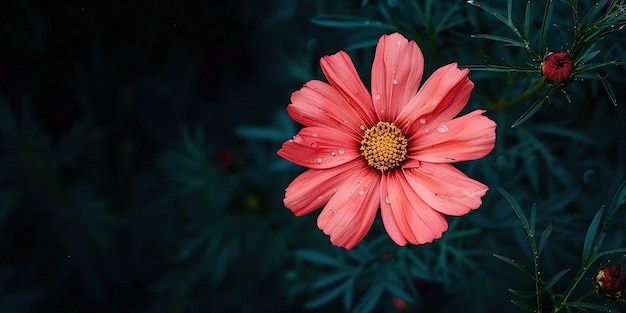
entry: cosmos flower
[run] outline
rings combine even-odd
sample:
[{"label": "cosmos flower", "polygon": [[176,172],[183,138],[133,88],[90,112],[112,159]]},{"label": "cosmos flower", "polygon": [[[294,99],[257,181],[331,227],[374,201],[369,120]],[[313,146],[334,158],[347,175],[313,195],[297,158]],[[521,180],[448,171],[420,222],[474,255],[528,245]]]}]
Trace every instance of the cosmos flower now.
[{"label": "cosmos flower", "polygon": [[494,148],[496,124],[478,110],[454,119],[467,104],[473,85],[468,76],[469,69],[461,69],[454,63],[441,67],[420,87],[424,66],[423,54],[416,43],[396,33],[379,38],[371,73],[371,94],[363,85],[348,54],[342,51],[320,59],[321,68],[329,83],[316,80],[307,82],[301,89],[293,93],[287,111],[292,118],[305,126],[294,138],[283,143],[278,155],[308,169],[292,181],[286,189],[284,204],[298,217],[323,207],[316,224],[329,238],[334,245],[350,249],[357,245],[369,231],[379,209],[385,229],[393,241],[399,245],[427,243],[441,237],[448,227],[445,215],[459,216],[479,207],[488,187],[470,178],[449,163],[482,158]]},{"label": "cosmos flower", "polygon": [[560,86],[566,84],[573,77],[574,73],[574,66],[573,61],[570,55],[566,52],[559,52],[555,53],[549,53],[544,59],[541,65],[541,71],[544,78],[548,83],[554,86]]}]

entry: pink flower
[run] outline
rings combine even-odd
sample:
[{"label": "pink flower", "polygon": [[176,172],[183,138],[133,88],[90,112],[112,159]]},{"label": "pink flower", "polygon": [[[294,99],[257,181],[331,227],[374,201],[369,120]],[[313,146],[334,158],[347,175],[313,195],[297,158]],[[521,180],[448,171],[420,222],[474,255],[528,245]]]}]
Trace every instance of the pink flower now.
[{"label": "pink flower", "polygon": [[399,245],[427,243],[441,237],[448,227],[445,215],[461,216],[479,207],[488,187],[468,177],[449,163],[477,159],[485,156],[494,148],[496,124],[477,110],[458,118],[454,118],[465,107],[473,87],[466,69],[460,70],[455,63],[439,68],[418,90],[423,72],[423,55],[416,43],[394,32],[394,34],[382,36],[378,43],[372,69],[371,94],[363,85],[348,54],[342,51],[322,58],[320,64],[329,83],[315,80],[307,82],[301,89],[293,93],[287,111],[294,120],[306,126],[291,140],[284,142],[277,155],[309,169],[296,178],[286,189],[284,204],[298,217],[324,206],[316,223],[335,245],[350,249],[357,245],[368,232],[380,208],[383,224],[391,239]]}]

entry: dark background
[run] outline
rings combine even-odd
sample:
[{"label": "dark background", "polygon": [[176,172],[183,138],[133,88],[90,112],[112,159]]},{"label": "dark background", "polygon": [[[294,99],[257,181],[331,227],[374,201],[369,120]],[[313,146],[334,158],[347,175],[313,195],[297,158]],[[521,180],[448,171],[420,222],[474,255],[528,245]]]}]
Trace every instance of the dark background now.
[{"label": "dark background", "polygon": [[[0,2],[0,312],[251,312],[342,311],[353,299],[347,295],[321,308],[311,302],[333,279],[332,262],[365,263],[368,273],[358,277],[353,297],[366,300],[370,288],[395,279],[403,252],[390,242],[368,246],[374,236],[386,236],[378,221],[360,250],[352,254],[333,248],[315,226],[316,214],[296,219],[282,204],[284,187],[302,170],[277,157],[275,151],[299,129],[284,113],[290,94],[311,79],[323,79],[318,64],[319,57],[348,47],[366,83],[376,38],[390,29],[380,28],[329,28],[311,22],[312,17],[329,13],[385,19],[384,8],[397,15],[397,29],[419,41],[424,51],[427,73],[448,62],[483,63],[487,54],[522,63],[531,61],[500,45],[471,39],[468,34],[502,27],[464,3],[443,30],[425,27],[415,15],[399,14],[394,1],[157,1],[32,1],[10,0]],[[547,256],[546,271],[553,274],[564,267],[575,267],[587,225],[601,204],[608,204],[625,176],[626,145],[623,107],[612,107],[599,83],[579,83],[571,92],[573,104],[558,96],[519,133],[508,128],[530,103],[488,112],[499,123],[498,146],[486,160],[459,167],[490,186],[503,185],[527,208],[538,203],[542,217],[537,229],[555,223],[554,248]],[[468,219],[452,219],[449,239],[413,250],[426,267],[410,269],[401,286],[356,307],[379,311],[407,311],[393,299],[403,298],[416,313],[420,307],[444,311],[495,311],[509,303],[508,287],[528,284],[510,273],[510,268],[490,256],[494,253],[509,253],[523,260],[528,248],[517,235],[517,219],[499,194],[492,191],[485,198],[485,208]],[[477,88],[468,109],[483,108],[496,100],[525,91],[530,74],[472,73]],[[623,67],[607,69],[619,100],[624,101],[625,71]],[[623,245],[623,214],[609,239],[613,246]],[[624,51],[623,40],[604,45],[608,60]],[[449,4],[435,4],[441,17]],[[556,51],[564,43],[557,39],[550,44]]]}]

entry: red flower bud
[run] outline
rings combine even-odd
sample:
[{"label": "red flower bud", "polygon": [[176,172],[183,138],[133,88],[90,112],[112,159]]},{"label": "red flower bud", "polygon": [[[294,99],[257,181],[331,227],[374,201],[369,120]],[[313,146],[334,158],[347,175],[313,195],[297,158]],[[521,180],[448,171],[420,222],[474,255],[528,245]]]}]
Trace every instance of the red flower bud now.
[{"label": "red flower bud", "polygon": [[409,307],[409,305],[403,300],[399,298],[393,296],[392,301],[397,311],[401,312],[405,312],[408,311]]},{"label": "red flower bud", "polygon": [[574,66],[573,61],[570,55],[566,52],[560,52],[556,53],[549,53],[544,59],[541,65],[541,71],[544,78],[549,84],[556,86],[560,86],[566,84],[570,80],[574,73]]},{"label": "red flower bud", "polygon": [[611,266],[606,266],[599,270],[596,279],[597,291],[599,295],[604,296],[615,299],[618,299],[622,297],[624,289],[626,285],[626,275],[622,269],[616,265]]}]

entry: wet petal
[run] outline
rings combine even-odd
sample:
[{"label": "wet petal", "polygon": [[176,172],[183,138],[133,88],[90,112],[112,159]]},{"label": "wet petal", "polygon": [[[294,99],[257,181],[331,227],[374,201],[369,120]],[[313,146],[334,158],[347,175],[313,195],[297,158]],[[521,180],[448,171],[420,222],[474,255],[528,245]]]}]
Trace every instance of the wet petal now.
[{"label": "wet petal", "polygon": [[422,162],[420,166],[409,170],[405,170],[405,175],[410,185],[417,193],[429,206],[446,215],[457,216],[463,215],[474,209],[478,208],[482,203],[481,197],[484,196],[488,189],[486,185],[470,178],[450,164],[437,164]]},{"label": "wet petal", "polygon": [[431,242],[435,239],[441,238],[442,234],[447,230],[448,226],[447,222],[444,216],[432,208],[420,198],[406,179],[402,171],[395,171],[388,176],[388,184],[387,186],[391,208],[397,224],[404,237],[410,242],[414,244],[421,244]]},{"label": "wet petal", "polygon": [[377,213],[380,202],[380,172],[367,167],[363,167],[345,180],[324,208],[318,218],[318,227],[326,234],[330,236],[330,240],[334,245],[350,249],[357,245],[365,236],[369,230]]},{"label": "wet petal", "polygon": [[468,160],[473,160],[481,158],[487,155],[495,147],[495,131],[496,123],[487,117],[482,115],[485,111],[483,110],[476,110],[463,116],[438,125],[434,125],[430,128],[424,128],[417,133],[409,140],[408,157],[416,160],[437,163],[449,163]]},{"label": "wet petal", "polygon": [[345,132],[325,127],[305,127],[291,140],[284,142],[281,149],[278,151],[278,155],[294,163],[308,168],[323,169],[331,168],[348,162],[361,156],[359,148],[361,143]]},{"label": "wet petal", "polygon": [[459,69],[456,63],[452,63],[438,69],[430,76],[419,90],[416,96],[411,99],[406,107],[399,113],[396,124],[400,125],[407,135],[416,132],[421,128],[431,123],[433,118],[437,121],[445,121],[457,116],[466,105],[474,85],[467,76],[470,70],[466,69]]},{"label": "wet petal", "polygon": [[408,241],[400,229],[400,227],[396,221],[396,216],[395,218],[394,212],[391,206],[391,199],[389,195],[388,182],[388,172],[382,176],[381,185],[381,201],[380,199],[381,207],[380,205],[382,221],[386,231],[392,240],[397,244],[401,246],[406,245]]},{"label": "wet petal", "polygon": [[377,120],[374,110],[370,94],[363,84],[348,54],[343,51],[341,51],[333,55],[324,57],[319,61],[324,74],[332,86],[336,88],[343,96],[352,107],[356,110],[359,117],[367,123],[363,124],[367,127],[376,124]]},{"label": "wet petal", "polygon": [[288,113],[295,121],[307,126],[326,126],[343,130],[345,132],[352,134],[355,138],[359,138],[362,133],[359,125],[365,125],[366,120],[362,119],[357,111],[346,100],[339,91],[329,84],[318,80],[308,81],[300,90],[293,93],[291,97],[291,103],[287,108]]},{"label": "wet petal", "polygon": [[416,93],[422,77],[424,66],[424,59],[421,51],[417,44],[413,41],[409,41],[404,37],[397,33],[389,35],[382,36],[378,43],[372,68],[371,80],[372,94],[372,98],[376,112],[380,120],[392,122],[394,117],[407,105],[409,101]]},{"label": "wet petal", "polygon": [[357,162],[352,162],[327,170],[311,169],[307,170],[294,179],[288,186],[285,191],[284,205],[292,211],[297,216],[305,215],[325,205],[336,192],[339,187],[356,169],[363,166]]}]

